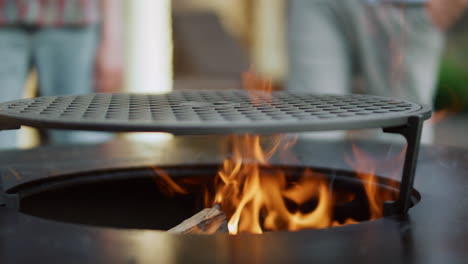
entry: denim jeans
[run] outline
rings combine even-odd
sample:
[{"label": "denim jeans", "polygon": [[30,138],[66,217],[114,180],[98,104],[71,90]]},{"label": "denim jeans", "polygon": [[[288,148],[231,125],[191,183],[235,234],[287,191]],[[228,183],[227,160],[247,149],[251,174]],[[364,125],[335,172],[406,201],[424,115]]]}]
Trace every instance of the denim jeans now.
[{"label": "denim jeans", "polygon": [[[39,28],[15,27],[0,27],[0,102],[13,100],[21,98],[26,79],[31,66],[35,67],[38,73],[40,96],[87,94],[93,91],[93,80],[96,51],[98,40],[98,26],[87,26],[85,27]],[[94,132],[62,131],[54,130],[50,132],[51,143],[99,142],[110,138],[109,134]],[[0,131],[0,148],[12,148],[16,146],[17,131]]]}]

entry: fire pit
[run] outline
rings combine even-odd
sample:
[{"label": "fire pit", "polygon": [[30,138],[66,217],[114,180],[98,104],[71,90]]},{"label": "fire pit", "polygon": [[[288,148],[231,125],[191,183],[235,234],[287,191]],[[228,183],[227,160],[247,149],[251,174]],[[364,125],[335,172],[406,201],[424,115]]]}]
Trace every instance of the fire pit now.
[{"label": "fire pit", "polygon": [[[13,222],[32,215],[64,223],[81,224],[104,227],[167,230],[205,208],[216,205],[227,214],[230,234],[265,232],[265,240],[278,231],[291,231],[326,228],[355,223],[368,229],[378,224],[367,220],[401,218],[422,198],[413,186],[422,122],[430,116],[430,109],[407,101],[365,95],[336,96],[278,92],[271,93],[240,91],[179,91],[164,95],[103,94],[80,96],[45,97],[0,104],[0,114],[3,129],[13,129],[23,125],[47,128],[110,131],[150,131],[169,132],[179,135],[208,135],[232,133],[239,134],[228,141],[228,146],[236,146],[239,141],[253,143],[244,148],[230,148],[226,156],[204,164],[197,159],[190,164],[191,155],[182,158],[182,163],[168,164],[160,161],[149,164],[131,154],[117,162],[101,157],[89,167],[67,161],[54,161],[36,174],[29,170],[7,166],[2,178],[3,202],[8,208],[5,214]],[[382,128],[385,132],[402,134],[409,143],[401,160],[402,176],[391,179],[361,170],[357,161],[347,169],[336,169],[322,164],[311,166],[298,162],[288,165],[268,161],[272,156],[268,148],[258,152],[261,141],[257,134],[356,129],[361,128]],[[270,195],[276,192],[282,198],[280,210],[272,209]],[[327,218],[310,225],[320,211],[328,211]],[[289,145],[288,141],[281,141],[270,148],[277,149]],[[268,188],[246,188],[247,183],[252,183],[247,186],[268,186]],[[83,156],[83,147],[79,147],[78,155]],[[212,150],[211,141],[204,151]],[[251,223],[246,221],[249,217],[257,222]],[[166,155],[163,150],[158,157],[162,158]],[[226,196],[233,192],[243,195]],[[285,214],[294,221],[286,221]],[[235,179],[242,179],[238,184]],[[237,189],[230,188],[237,184]]]},{"label": "fire pit", "polygon": [[[233,90],[231,91],[180,91],[162,95],[100,94],[80,96],[43,97],[0,104],[0,115],[4,129],[13,128],[25,125],[47,128],[78,129],[108,131],[150,131],[169,132],[181,135],[219,134],[228,133],[270,133],[369,128],[383,128],[385,132],[402,134],[407,139],[408,145],[399,196],[395,202],[385,204],[384,215],[404,214],[409,209],[419,142],[423,120],[431,117],[429,108],[406,101],[365,95],[336,96],[326,95],[318,96],[305,93],[246,91]],[[265,159],[256,155],[255,159]]]},{"label": "fire pit", "polygon": [[[435,263],[442,261],[449,263],[462,263],[468,258],[464,245],[468,236],[465,194],[467,190],[468,153],[463,150],[429,147],[422,147],[415,184],[423,199],[404,217],[387,217],[354,225],[317,230],[305,230],[298,232],[270,232],[260,235],[241,234],[236,236],[220,235],[207,236],[173,235],[159,231],[98,227],[36,217],[19,212],[15,207],[16,195],[27,189],[33,190],[45,183],[45,190],[52,190],[48,184],[77,180],[82,176],[97,177],[104,184],[106,176],[123,179],[134,173],[135,177],[151,174],[151,167],[182,169],[194,167],[203,170],[221,162],[224,156],[225,139],[221,137],[177,137],[167,145],[118,142],[102,145],[61,146],[3,152],[0,159],[2,186],[6,193],[3,197],[8,206],[0,209],[0,241],[2,252],[0,259],[3,263],[25,263],[40,259],[45,262],[111,262],[208,263],[285,262],[307,263],[318,261],[325,263],[347,262],[356,263]],[[340,158],[344,151],[350,153],[353,147],[349,144],[313,141],[300,139],[292,151],[299,157],[297,161],[275,166],[287,166],[293,168],[316,168],[322,166],[338,171],[352,171],[351,167]],[[358,143],[363,150],[375,156],[387,156],[387,152],[400,153],[393,147],[372,143]],[[375,172],[385,178],[391,176],[381,168]],[[151,178],[148,182],[155,192],[159,191]],[[121,211],[115,217],[124,218],[128,213]],[[32,193],[24,199],[32,198],[40,192]]]}]

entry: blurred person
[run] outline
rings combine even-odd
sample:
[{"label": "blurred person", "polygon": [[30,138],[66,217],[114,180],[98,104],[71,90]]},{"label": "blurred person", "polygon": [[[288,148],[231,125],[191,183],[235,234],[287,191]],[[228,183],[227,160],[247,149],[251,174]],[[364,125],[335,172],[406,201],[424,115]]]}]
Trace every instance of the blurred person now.
[{"label": "blurred person", "polygon": [[[120,88],[122,72],[120,28],[121,20],[121,0],[0,0],[0,101],[4,102],[21,98],[26,79],[32,66],[36,69],[38,75],[39,91],[41,96],[85,94],[93,92],[95,86],[99,92],[111,91]],[[52,143],[64,143],[90,141],[101,141],[109,138],[108,134],[88,132],[75,132],[51,131],[50,135]],[[10,148],[16,146],[16,131],[0,131],[0,148]]]},{"label": "blurred person", "polygon": [[[444,45],[444,31],[452,25],[468,4],[468,0],[291,0],[288,35],[289,69],[288,89],[295,91],[305,91],[317,93],[340,94],[348,94],[355,90],[355,86],[360,87],[359,91],[375,95],[395,97],[433,106],[439,64]],[[432,137],[432,128],[426,128],[422,139],[426,142],[430,142]]]}]

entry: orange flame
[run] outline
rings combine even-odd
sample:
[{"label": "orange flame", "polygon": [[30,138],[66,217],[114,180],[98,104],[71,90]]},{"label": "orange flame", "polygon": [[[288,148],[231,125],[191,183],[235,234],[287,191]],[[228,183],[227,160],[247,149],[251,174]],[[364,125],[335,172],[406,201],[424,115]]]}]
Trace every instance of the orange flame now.
[{"label": "orange flame", "polygon": [[273,87],[272,80],[270,79],[266,79],[259,76],[259,74],[254,71],[252,65],[250,71],[246,72],[245,71],[242,75],[243,86],[245,90],[250,91],[260,91],[268,93],[272,93]]},{"label": "orange flame", "polygon": [[188,194],[188,191],[186,190],[174,181],[164,170],[154,167],[152,169],[154,173],[155,173],[157,177],[153,177],[153,178],[159,187],[161,191],[162,192],[166,194],[168,196],[173,196],[177,194]]},{"label": "orange flame", "polygon": [[[379,162],[374,159],[368,154],[359,149],[354,143],[352,149],[353,154],[352,158],[348,156],[345,156],[345,161],[356,171],[356,175],[363,183],[369,204],[370,218],[373,219],[379,218],[383,216],[383,203],[386,201],[392,201],[396,199],[393,192],[379,192],[376,184],[377,180],[375,173]],[[391,164],[402,164],[406,150],[406,146],[395,159],[393,162],[388,162],[382,165]],[[401,166],[395,166],[393,172],[389,172],[393,175],[397,175],[401,169]],[[387,184],[391,185],[390,180]]]},{"label": "orange flame", "polygon": [[[275,136],[272,143],[266,148],[262,146],[261,137],[257,135],[243,135],[239,136],[231,136],[230,141],[232,149],[232,156],[224,161],[222,168],[218,173],[219,182],[217,182],[214,203],[219,204],[225,213],[229,216],[228,228],[231,235],[240,232],[261,233],[265,230],[276,230],[283,229],[292,231],[307,228],[319,228],[329,226],[331,222],[331,211],[330,194],[325,181],[315,179],[301,182],[293,186],[288,186],[285,173],[279,170],[266,172],[261,170],[261,166],[268,167],[268,160],[279,150],[283,153],[296,143],[296,138],[286,140],[284,136]],[[273,89],[271,80],[261,79],[255,72],[251,71],[243,74],[244,88],[250,91],[261,91],[270,96]],[[298,205],[302,204],[314,198],[319,202],[312,213],[291,212],[286,205],[286,198]],[[260,104],[258,94],[252,93],[251,98],[253,104]],[[311,179],[312,172],[306,171],[303,179]]]},{"label": "orange flame", "polygon": [[[337,204],[354,201],[356,195],[345,193],[338,194],[333,192],[329,183],[324,176],[309,169],[303,170],[299,176],[290,177],[285,170],[274,167],[269,164],[269,160],[278,153],[281,158],[284,154],[288,159],[295,158],[287,150],[296,143],[297,137],[289,138],[282,135],[278,135],[271,137],[261,137],[257,135],[234,135],[229,137],[230,156],[224,160],[214,180],[214,192],[206,190],[204,199],[206,207],[213,207],[216,203],[227,216],[229,233],[236,234],[243,232],[260,233],[267,231],[285,230],[292,231],[315,228],[322,228],[358,223],[351,218],[336,220],[334,214],[334,209]],[[369,206],[369,219],[375,219],[382,216],[383,202],[396,199],[393,192],[381,192],[376,183],[375,170],[378,166],[377,162],[364,152],[353,146],[353,158],[345,157],[346,161],[357,171],[357,176],[363,183]],[[252,72],[244,74],[245,87],[252,90],[260,90],[269,93],[273,90],[270,81],[264,81]],[[180,186],[161,170],[155,169],[156,173],[161,177],[165,189],[171,189],[170,194],[179,193],[187,193],[187,190]],[[255,96],[251,98],[253,103],[261,103]],[[401,161],[404,155],[399,155],[396,161]]]},{"label": "orange flame", "polygon": [[[329,226],[331,221],[331,212],[330,193],[326,182],[315,177],[311,177],[313,172],[306,170],[304,174],[296,184],[288,187],[288,182],[284,171],[279,170],[269,171],[261,169],[268,166],[268,160],[274,151],[290,144],[290,142],[277,139],[274,140],[274,144],[264,150],[261,144],[260,135],[243,135],[241,136],[231,136],[233,151],[233,156],[225,160],[221,169],[218,173],[219,181],[216,187],[215,204],[219,204],[225,213],[229,216],[228,228],[231,235],[240,232],[261,233],[265,230],[277,230],[284,229],[293,231],[308,228],[320,228]],[[304,204],[312,199],[317,199],[318,204],[313,212],[305,214],[298,211],[292,212],[287,208],[286,199],[298,205]]]}]

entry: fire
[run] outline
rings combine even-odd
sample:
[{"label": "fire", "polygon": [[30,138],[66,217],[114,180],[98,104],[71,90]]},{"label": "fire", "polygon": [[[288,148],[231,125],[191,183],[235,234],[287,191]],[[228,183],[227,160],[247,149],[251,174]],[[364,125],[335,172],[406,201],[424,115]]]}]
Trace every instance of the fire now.
[{"label": "fire", "polygon": [[[383,216],[383,208],[382,204],[386,201],[392,201],[396,199],[393,192],[379,192],[375,173],[379,162],[361,150],[356,145],[352,144],[352,156],[345,156],[345,161],[356,171],[356,175],[363,183],[364,189],[368,198],[370,218],[373,219],[379,218]],[[392,162],[387,162],[381,166],[384,166],[389,164],[393,166],[393,172],[389,173],[392,175],[398,175],[401,169],[401,166],[394,166],[396,164],[402,164],[406,150],[405,147],[395,158]],[[391,185],[390,180],[387,184]]]},{"label": "fire", "polygon": [[251,70],[242,74],[242,80],[244,89],[248,91],[260,91],[268,93],[271,93],[273,89],[272,80],[270,79],[266,79],[259,76],[253,69],[251,66]]},{"label": "fire", "polygon": [[[320,175],[315,175],[311,170],[305,170],[304,174],[295,182],[291,184],[283,170],[272,169],[268,163],[274,151],[289,146],[290,142],[282,136],[277,136],[269,147],[262,147],[260,135],[242,135],[230,137],[233,147],[232,156],[225,160],[217,176],[216,193],[213,203],[219,204],[225,213],[230,216],[228,224],[229,232],[234,235],[240,232],[261,233],[265,230],[289,230],[293,231],[308,228],[323,228],[329,226],[331,222],[331,210],[330,193],[327,182],[321,179]],[[316,199],[317,203],[314,212],[303,213],[299,210],[292,211],[287,205],[287,201],[294,203],[297,208],[311,201]]]},{"label": "fire", "polygon": [[[269,167],[268,160],[279,150],[283,153],[296,143],[296,138],[286,140],[285,136],[279,135],[274,137],[271,144],[267,147],[262,146],[262,141],[260,135],[242,135],[229,137],[232,149],[232,156],[226,159],[217,175],[216,192],[214,203],[219,204],[225,213],[229,216],[228,228],[231,235],[240,232],[261,233],[265,230],[277,230],[281,229],[294,231],[306,228],[321,228],[329,226],[331,222],[331,209],[330,196],[327,183],[322,180],[303,180],[311,178],[312,171],[306,171],[304,176],[295,185],[289,186],[285,172],[280,170],[261,170]],[[261,91],[271,95],[273,89],[271,80],[264,80],[252,71],[243,74],[244,88],[250,91]],[[298,210],[292,212],[287,206],[286,199],[298,205],[304,204],[312,199],[316,199],[318,203],[314,211],[310,213],[303,213]],[[251,98],[253,104],[260,104],[258,98],[252,93]]]},{"label": "fire", "polygon": [[[293,145],[295,138],[291,140],[281,135],[276,136],[270,144],[262,144],[262,138],[257,135],[243,135],[239,136],[231,136],[232,156],[226,159],[218,173],[216,178],[214,199],[204,205],[208,208],[218,203],[229,219],[228,226],[230,234],[237,234],[241,232],[256,233],[281,230],[295,231],[305,229],[315,229],[358,223],[356,219],[348,218],[341,222],[335,221],[334,210],[336,204],[351,202],[356,198],[353,194],[347,194],[333,193],[328,182],[324,176],[309,169],[305,169],[300,176],[294,179],[290,179],[285,171],[271,166],[268,161],[277,150],[284,151]],[[374,159],[368,154],[353,145],[351,156],[345,156],[345,160],[356,172],[356,177],[360,179],[367,198],[369,214],[369,221],[383,216],[383,202],[397,199],[395,192],[382,191],[378,186],[375,171],[377,167],[385,164]],[[394,168],[393,174],[398,176],[401,168],[393,164],[402,164],[405,148],[399,155],[393,158],[390,162]],[[309,208],[311,204],[317,204],[310,210],[303,210],[304,206]],[[384,184],[392,185],[390,180]]]},{"label": "fire", "polygon": [[188,194],[189,192],[185,189],[183,188],[170,177],[170,175],[163,170],[155,167],[151,168],[155,174],[153,178],[160,190],[168,196],[172,197],[173,196],[177,194]]},{"label": "fire", "polygon": [[[286,170],[270,165],[270,159],[277,154],[281,158],[294,159],[293,154],[287,151],[296,143],[297,138],[284,135],[278,135],[266,137],[245,134],[229,136],[230,155],[225,159],[213,180],[214,191],[207,187],[204,199],[205,207],[212,207],[217,204],[227,216],[229,233],[236,234],[244,232],[259,234],[268,231],[314,229],[358,223],[358,220],[348,217],[337,219],[335,210],[337,206],[353,202],[357,194],[342,192],[336,192],[325,176],[310,169],[302,169],[299,175],[290,175]],[[352,158],[345,157],[346,161],[357,171],[356,175],[361,181],[367,197],[369,215],[365,220],[370,220],[382,217],[383,203],[388,200],[395,200],[395,193],[389,192],[382,192],[378,187],[375,172],[378,163],[354,145]],[[267,93],[272,92],[271,81],[264,82],[254,73],[250,72],[243,75],[246,88],[253,89],[258,88]],[[171,188],[170,194],[178,193],[183,194],[188,192],[161,170],[154,169],[164,183],[164,188]],[[251,97],[252,103],[260,103],[259,98]],[[399,155],[396,161],[401,161],[404,155]]]}]

